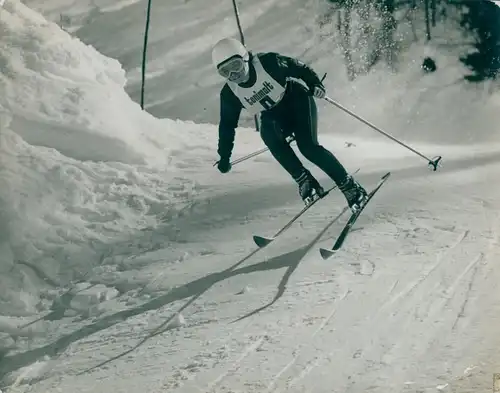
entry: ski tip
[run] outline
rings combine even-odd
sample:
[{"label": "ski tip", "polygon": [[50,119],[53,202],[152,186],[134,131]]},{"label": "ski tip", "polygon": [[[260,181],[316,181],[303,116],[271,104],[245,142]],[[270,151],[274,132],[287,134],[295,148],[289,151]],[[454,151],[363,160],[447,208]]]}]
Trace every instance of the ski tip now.
[{"label": "ski tip", "polygon": [[336,251],[330,249],[320,248],[320,253],[323,259],[325,260],[334,255]]},{"label": "ski tip", "polygon": [[274,240],[274,238],[269,238],[255,235],[254,234],[253,239],[257,246],[261,248],[266,246]]}]

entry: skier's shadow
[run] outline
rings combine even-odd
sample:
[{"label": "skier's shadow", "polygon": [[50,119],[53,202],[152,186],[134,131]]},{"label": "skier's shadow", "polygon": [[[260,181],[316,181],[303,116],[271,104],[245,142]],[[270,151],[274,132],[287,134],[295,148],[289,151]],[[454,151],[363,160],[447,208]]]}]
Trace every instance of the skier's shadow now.
[{"label": "skier's shadow", "polygon": [[278,301],[284,295],[289,279],[297,268],[300,262],[315,243],[316,239],[309,244],[291,252],[283,254],[268,260],[266,263],[276,266],[276,265],[287,266],[287,268],[283,276],[278,285],[276,294],[272,300],[266,304],[242,316],[231,322],[234,323],[254,315],[268,308]]},{"label": "skier's shadow", "polygon": [[49,344],[24,352],[5,357],[0,366],[0,379],[9,372],[32,363],[36,359],[45,355],[56,356],[60,354],[72,343],[110,327],[127,319],[151,310],[160,308],[175,301],[190,298],[185,304],[166,320],[150,332],[131,348],[94,366],[81,371],[76,375],[81,375],[110,363],[132,352],[141,346],[149,339],[165,332],[173,320],[217,283],[232,277],[239,275],[268,270],[275,270],[288,267],[278,286],[278,292],[270,303],[238,319],[243,319],[255,314],[267,308],[276,302],[284,293],[289,279],[307,253],[319,239],[337,220],[340,216],[337,216],[307,245],[293,251],[280,256],[244,267],[239,267],[262,249],[257,248],[236,263],[224,270],[195,280],[172,290],[166,294],[151,300],[146,303],[133,308],[119,311],[113,314],[100,318],[92,323],[61,337]]},{"label": "skier's shadow", "polygon": [[[277,301],[284,293],[288,282],[291,276],[298,266],[300,262],[308,252],[323,235],[341,216],[342,212],[329,222],[327,226],[308,244],[300,248],[293,251],[262,262],[257,263],[241,268],[237,268],[261,250],[260,247],[256,249],[235,264],[220,272],[211,274],[188,284],[180,291],[178,299],[181,297],[188,297],[194,292],[195,294],[175,313],[157,327],[131,348],[90,368],[81,371],[78,375],[83,374],[103,366],[132,352],[151,338],[161,334],[168,330],[171,322],[180,314],[211,288],[215,284],[229,278],[239,275],[248,274],[259,271],[272,270],[288,267],[278,286],[278,291],[275,297],[269,303],[250,313],[232,322],[233,323],[255,314],[269,307]],[[170,302],[174,300],[169,298]]]},{"label": "skier's shadow", "polygon": [[235,320],[231,323],[237,322],[254,315],[268,308],[277,302],[283,295],[285,293],[286,287],[290,278],[299,265],[299,264],[305,256],[315,245],[330,227],[340,218],[341,214],[329,222],[329,223],[310,243],[298,249],[288,253],[280,255],[265,262],[271,265],[289,266],[288,267],[278,285],[276,294],[272,300],[266,304],[254,310]]}]

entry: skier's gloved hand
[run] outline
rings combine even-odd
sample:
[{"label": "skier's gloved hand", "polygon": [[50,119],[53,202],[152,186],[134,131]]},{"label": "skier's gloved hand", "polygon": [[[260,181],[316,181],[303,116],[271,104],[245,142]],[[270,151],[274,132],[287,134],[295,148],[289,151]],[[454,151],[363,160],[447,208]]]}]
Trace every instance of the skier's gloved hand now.
[{"label": "skier's gloved hand", "polygon": [[226,173],[230,171],[232,167],[229,158],[222,158],[222,156],[218,163],[217,167],[220,172],[222,173]]},{"label": "skier's gloved hand", "polygon": [[324,86],[320,85],[315,85],[317,86],[313,86],[311,90],[312,90],[312,95],[317,98],[321,99],[325,97],[326,93]]}]

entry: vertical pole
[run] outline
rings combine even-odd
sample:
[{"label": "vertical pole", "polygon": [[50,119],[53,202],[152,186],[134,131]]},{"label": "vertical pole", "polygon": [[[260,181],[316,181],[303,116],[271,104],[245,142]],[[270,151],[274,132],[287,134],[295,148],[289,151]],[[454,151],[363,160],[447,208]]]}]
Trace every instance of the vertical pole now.
[{"label": "vertical pole", "polygon": [[431,0],[424,0],[425,2],[425,11],[426,27],[426,31],[427,41],[431,41],[430,22],[429,5],[429,1]]},{"label": "vertical pole", "polygon": [[[240,36],[240,40],[243,45],[245,45],[245,41],[243,31],[241,26],[239,14],[236,2],[236,0],[232,0],[233,7],[235,15],[237,25]],[[255,127],[257,132],[259,132],[259,126],[258,117],[256,114],[254,117]]]},{"label": "vertical pole", "polygon": [[144,105],[145,85],[146,61],[147,46],[148,40],[148,34],[150,21],[151,1],[152,0],[149,0],[148,3],[146,19],[146,23],[144,39],[143,55],[142,62],[142,71],[141,94],[141,109],[145,110],[144,109]]},{"label": "vertical pole", "polygon": [[236,2],[236,0],[232,0],[236,20],[238,29],[239,30],[240,38],[242,44],[245,45],[245,42],[243,33],[240,21],[239,14]]},{"label": "vertical pole", "polygon": [[431,6],[432,22],[432,26],[434,27],[436,26],[436,22],[437,6],[437,0],[431,0]]}]

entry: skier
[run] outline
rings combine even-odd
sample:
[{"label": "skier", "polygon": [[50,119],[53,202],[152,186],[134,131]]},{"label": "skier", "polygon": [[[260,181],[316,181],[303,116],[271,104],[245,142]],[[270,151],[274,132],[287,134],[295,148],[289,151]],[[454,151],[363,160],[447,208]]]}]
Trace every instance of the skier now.
[{"label": "skier", "polygon": [[[222,174],[231,171],[230,159],[234,145],[235,133],[243,107],[253,115],[261,114],[261,137],[273,156],[298,184],[300,198],[308,205],[313,199],[324,195],[324,190],[319,183],[303,165],[287,141],[288,136],[294,138],[302,155],[321,169],[335,182],[344,195],[351,210],[355,213],[366,199],[367,195],[365,190],[346,170],[333,154],[317,142],[317,107],[313,97],[322,98],[326,95],[325,88],[318,76],[312,69],[299,60],[273,52],[255,54],[247,50],[243,44],[232,38],[224,38],[215,44],[212,51],[212,61],[218,72],[226,81],[220,93],[220,114],[218,152],[220,159],[217,167]],[[308,88],[299,82],[288,78],[300,79]]]}]

